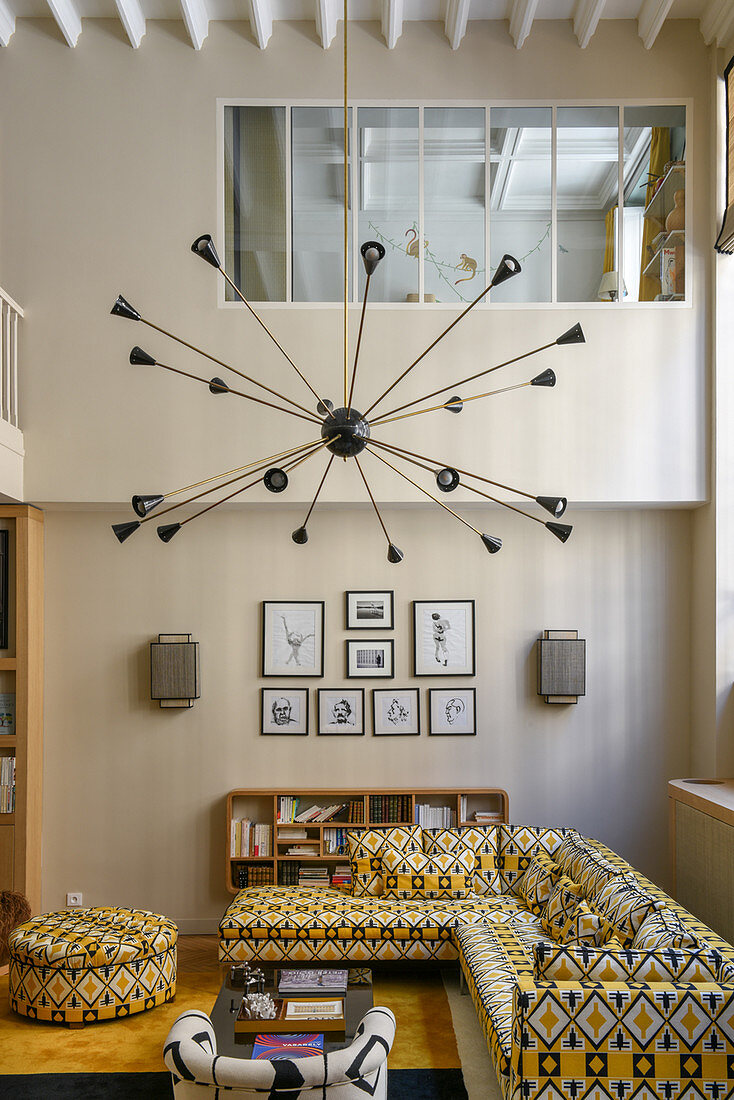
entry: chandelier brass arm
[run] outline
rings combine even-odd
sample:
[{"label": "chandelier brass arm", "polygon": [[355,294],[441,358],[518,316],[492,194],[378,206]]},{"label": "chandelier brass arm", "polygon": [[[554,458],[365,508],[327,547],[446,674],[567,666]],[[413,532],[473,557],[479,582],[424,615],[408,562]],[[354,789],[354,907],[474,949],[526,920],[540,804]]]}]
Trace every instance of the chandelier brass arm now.
[{"label": "chandelier brass arm", "polygon": [[388,560],[392,563],[397,563],[403,559],[404,555],[402,551],[392,542],[375,499],[361,465],[358,458],[355,455],[355,462],[363,481],[373,507],[388,544]]},{"label": "chandelier brass arm", "polygon": [[330,457],[320,482],[302,525],[292,532],[292,539],[296,544],[303,545],[308,541],[308,536],[307,525],[331,468],[333,461],[336,456],[333,453]]},{"label": "chandelier brass arm", "polygon": [[[415,410],[373,422],[371,426],[379,427],[408,418],[443,409],[451,410],[452,405],[458,404],[456,397],[441,404],[422,409]],[[532,379],[527,381],[469,397],[460,399],[462,404],[524,388],[536,384]]]}]

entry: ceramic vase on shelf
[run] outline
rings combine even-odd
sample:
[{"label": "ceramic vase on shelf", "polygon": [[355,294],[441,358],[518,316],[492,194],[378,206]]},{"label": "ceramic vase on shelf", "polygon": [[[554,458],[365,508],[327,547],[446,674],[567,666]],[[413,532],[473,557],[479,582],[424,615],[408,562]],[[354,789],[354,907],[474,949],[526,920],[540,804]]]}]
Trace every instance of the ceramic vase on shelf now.
[{"label": "ceramic vase on shelf", "polygon": [[665,224],[666,232],[679,231],[685,230],[685,192],[682,188],[674,192],[674,207],[667,216]]}]

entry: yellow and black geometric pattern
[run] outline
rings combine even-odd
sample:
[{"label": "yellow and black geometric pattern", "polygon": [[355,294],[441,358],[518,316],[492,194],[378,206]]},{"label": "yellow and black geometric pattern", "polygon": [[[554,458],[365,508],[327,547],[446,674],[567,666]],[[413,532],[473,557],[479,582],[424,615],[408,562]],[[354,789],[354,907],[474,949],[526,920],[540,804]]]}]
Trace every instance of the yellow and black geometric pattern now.
[{"label": "yellow and black geometric pattern", "polygon": [[635,881],[624,875],[607,882],[595,895],[593,901],[595,909],[605,917],[613,927],[625,946],[631,945],[638,930],[647,916],[657,905],[656,899],[638,890]]},{"label": "yellow and black geometric pattern", "polygon": [[498,862],[500,874],[500,892],[505,893],[517,893],[522,879],[534,856],[542,851],[553,857],[555,852],[560,847],[570,830],[563,828],[542,828],[519,825],[499,824],[497,828],[498,836]]},{"label": "yellow and black geometric pattern", "polygon": [[614,927],[604,918],[592,910],[585,901],[581,898],[563,926],[558,938],[563,945],[585,945],[591,947],[605,947],[612,938],[620,948],[624,945],[617,939]]},{"label": "yellow and black geometric pattern", "polygon": [[384,899],[406,899],[417,898],[440,899],[446,898],[465,899],[471,895],[474,857],[471,852],[471,866],[468,870],[465,864],[457,860],[454,853],[440,852],[431,857],[422,852],[406,854],[386,843],[381,852],[385,888]]},{"label": "yellow and black geometric pattern", "polygon": [[540,852],[533,856],[530,864],[521,881],[519,893],[533,913],[540,915],[545,908],[552,891],[560,876],[560,869],[553,859],[544,852]]},{"label": "yellow and black geometric pattern", "polygon": [[423,851],[423,841],[422,828],[418,826],[397,826],[386,829],[354,830],[347,833],[347,838],[352,876],[352,893],[354,897],[369,896],[380,896],[384,890],[381,858],[383,846],[388,843],[406,853]]},{"label": "yellow and black geometric pattern", "polygon": [[644,952],[606,947],[602,949],[569,946],[561,947],[546,941],[538,944],[535,949],[536,966],[534,971],[539,979],[559,982],[588,980],[607,983],[623,981],[654,983],[661,982],[690,983],[722,982],[722,972],[727,965],[718,951],[687,952],[671,948],[658,952]]},{"label": "yellow and black geometric pattern", "polygon": [[11,934],[9,980],[11,1008],[23,1016],[59,1023],[86,1023],[131,1015],[171,1000],[175,996],[177,927],[167,917],[145,911],[120,908],[96,908],[66,911],[39,916],[20,926]]},{"label": "yellow and black geometric pattern", "polygon": [[666,908],[661,910],[653,910],[647,915],[635,934],[631,946],[634,950],[647,951],[652,951],[669,947],[685,949],[695,949],[701,945],[696,936],[684,926],[678,916]]},{"label": "yellow and black geometric pattern", "polygon": [[582,896],[582,887],[564,875],[558,880],[553,888],[545,909],[541,915],[541,922],[544,930],[551,939],[560,941],[562,931],[578,906]]}]

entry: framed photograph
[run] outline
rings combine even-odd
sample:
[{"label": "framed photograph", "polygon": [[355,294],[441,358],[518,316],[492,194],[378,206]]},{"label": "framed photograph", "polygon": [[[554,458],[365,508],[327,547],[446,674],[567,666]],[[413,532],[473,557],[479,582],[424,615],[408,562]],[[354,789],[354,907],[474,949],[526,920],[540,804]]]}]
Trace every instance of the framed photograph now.
[{"label": "framed photograph", "polygon": [[285,601],[263,601],[262,644],[262,677],[323,677],[324,636],[324,601],[289,602]]},{"label": "framed photograph", "polygon": [[476,735],[476,689],[462,687],[453,689],[429,689],[429,735]]},{"label": "framed photograph", "polygon": [[9,530],[0,530],[0,649],[7,649],[9,636],[9,610],[8,606],[9,572],[9,560],[8,556],[9,540]]},{"label": "framed photograph", "polygon": [[392,678],[394,674],[394,642],[391,638],[382,640],[350,640],[346,641],[347,661],[347,678],[367,677],[372,678]]},{"label": "framed photograph", "polygon": [[280,688],[261,688],[261,735],[308,735],[309,699],[308,689],[296,689],[289,687]]},{"label": "framed photograph", "polygon": [[318,735],[365,735],[364,719],[364,689],[348,687],[343,689],[318,689]]},{"label": "framed photograph", "polygon": [[372,696],[373,724],[373,735],[378,736],[420,735],[420,715],[419,690],[411,688],[392,688],[390,689],[373,689]]},{"label": "framed photograph", "polygon": [[475,676],[475,600],[470,600],[414,601],[414,676]]},{"label": "framed photograph", "polygon": [[390,630],[394,629],[394,591],[346,591],[346,629],[385,629]]}]

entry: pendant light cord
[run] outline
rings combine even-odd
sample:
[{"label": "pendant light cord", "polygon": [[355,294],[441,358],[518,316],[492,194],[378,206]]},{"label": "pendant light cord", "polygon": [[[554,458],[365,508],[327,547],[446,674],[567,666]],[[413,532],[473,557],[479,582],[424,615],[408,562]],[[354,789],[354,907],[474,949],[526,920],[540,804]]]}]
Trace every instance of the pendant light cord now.
[{"label": "pendant light cord", "polygon": [[348,244],[348,183],[349,179],[348,160],[349,137],[347,92],[348,86],[348,0],[344,0],[343,9],[344,41],[343,80],[343,122],[344,144],[344,176],[343,180],[344,196],[344,305],[343,328],[343,363],[344,385],[344,407],[347,407],[348,397],[348,283],[349,267]]}]

